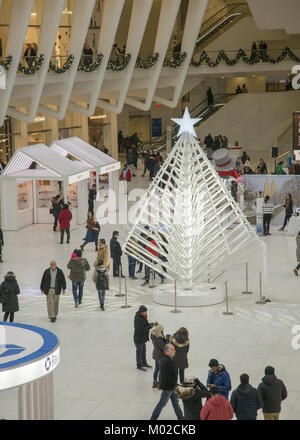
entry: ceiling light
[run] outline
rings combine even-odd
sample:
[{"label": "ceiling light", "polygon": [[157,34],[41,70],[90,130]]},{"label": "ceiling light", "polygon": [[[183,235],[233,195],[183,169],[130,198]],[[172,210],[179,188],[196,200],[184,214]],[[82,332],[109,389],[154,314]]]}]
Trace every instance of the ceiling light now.
[{"label": "ceiling light", "polygon": [[95,115],[88,118],[91,120],[98,119],[102,119],[106,118],[106,114],[102,114],[104,115]]},{"label": "ceiling light", "polygon": [[40,122],[45,121],[45,117],[43,116],[36,116],[34,120],[35,124],[36,122]]}]

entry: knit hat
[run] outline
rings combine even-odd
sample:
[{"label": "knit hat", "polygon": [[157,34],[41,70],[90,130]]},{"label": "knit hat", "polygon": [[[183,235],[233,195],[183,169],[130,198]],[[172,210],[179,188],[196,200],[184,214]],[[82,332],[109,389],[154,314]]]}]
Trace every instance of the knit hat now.
[{"label": "knit hat", "polygon": [[273,375],[275,371],[275,369],[271,366],[267,366],[265,369],[265,375]]},{"label": "knit hat", "polygon": [[143,313],[147,311],[147,308],[143,305],[142,304],[139,308],[138,312],[141,313]]},{"label": "knit hat", "polygon": [[217,367],[219,364],[218,360],[214,359],[211,359],[208,365],[210,366],[208,367]]}]

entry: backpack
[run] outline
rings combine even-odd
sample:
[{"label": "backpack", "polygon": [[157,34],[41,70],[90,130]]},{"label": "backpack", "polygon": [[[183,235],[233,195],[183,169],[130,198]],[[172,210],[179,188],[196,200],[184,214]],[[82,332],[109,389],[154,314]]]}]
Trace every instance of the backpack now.
[{"label": "backpack", "polygon": [[96,286],[97,290],[109,290],[109,286],[108,277],[105,270],[105,272],[98,272],[97,270]]}]

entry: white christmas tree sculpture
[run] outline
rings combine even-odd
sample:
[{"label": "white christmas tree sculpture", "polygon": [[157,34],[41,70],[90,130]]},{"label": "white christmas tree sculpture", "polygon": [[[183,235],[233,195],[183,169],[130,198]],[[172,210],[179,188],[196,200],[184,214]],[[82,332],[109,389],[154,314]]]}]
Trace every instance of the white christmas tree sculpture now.
[{"label": "white christmas tree sculpture", "polygon": [[[266,290],[266,269],[265,246],[255,233],[238,205],[234,200],[222,180],[218,175],[197,141],[193,125],[198,119],[191,119],[186,107],[183,119],[173,119],[180,127],[178,140],[139,205],[140,211],[134,226],[130,231],[123,248],[126,254],[132,256],[168,278],[175,279],[183,285],[185,289],[189,290],[200,282],[211,283],[221,275],[226,267],[258,247],[263,250],[263,281]],[[153,239],[156,244],[150,243],[149,239]],[[153,255],[152,250],[158,255]]]}]

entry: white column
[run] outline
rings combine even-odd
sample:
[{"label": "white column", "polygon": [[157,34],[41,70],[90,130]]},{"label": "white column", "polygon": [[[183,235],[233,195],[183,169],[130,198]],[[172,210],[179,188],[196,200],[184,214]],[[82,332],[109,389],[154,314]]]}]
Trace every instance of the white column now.
[{"label": "white column", "polygon": [[108,213],[111,214],[119,211],[119,176],[120,170],[115,170],[117,171],[110,172],[109,175],[109,191],[113,192],[115,196],[116,205],[115,207],[113,202],[109,204]]},{"label": "white column", "polygon": [[37,197],[36,184],[36,180],[33,180],[33,223],[36,224],[38,223],[38,214]]}]

